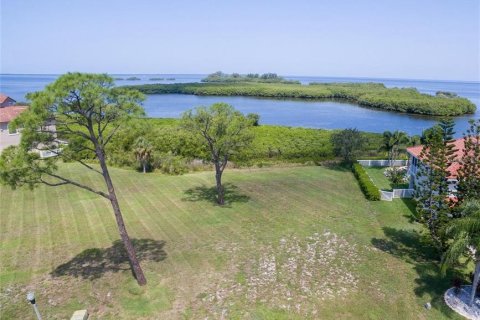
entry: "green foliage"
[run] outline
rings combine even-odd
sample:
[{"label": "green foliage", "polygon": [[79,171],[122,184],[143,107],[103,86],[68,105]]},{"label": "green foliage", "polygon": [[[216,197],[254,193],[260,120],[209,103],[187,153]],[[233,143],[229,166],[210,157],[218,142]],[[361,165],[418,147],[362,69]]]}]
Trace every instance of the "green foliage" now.
[{"label": "green foliage", "polygon": [[[338,131],[292,127],[261,125],[250,128],[253,135],[253,140],[248,148],[243,148],[230,156],[237,166],[246,166],[276,163],[318,163],[322,161],[334,159],[333,147],[330,140],[331,136]],[[174,156],[181,158],[187,163],[196,158],[208,159],[208,152],[191,133],[187,132],[180,127],[180,121],[176,119],[135,119],[116,133],[108,147],[109,163],[119,166],[135,167],[137,163],[133,154],[133,145],[136,138],[142,136],[152,143],[155,157],[170,153]],[[372,133],[360,133],[366,142],[361,152],[361,156],[366,158],[379,157],[378,151],[381,144],[381,135]],[[152,164],[153,168],[160,168],[160,163],[157,158]],[[383,154],[380,158],[384,158]]]},{"label": "green foliage", "polygon": [[205,160],[214,162],[219,161],[225,165],[230,157],[241,152],[241,150],[247,148],[253,139],[252,133],[250,129],[253,125],[253,120],[246,117],[231,106],[224,103],[217,103],[207,107],[197,107],[196,109],[185,112],[181,121],[181,127],[192,134],[196,141],[198,141],[204,151],[196,155],[196,158],[201,158]]},{"label": "green foliage", "polygon": [[421,220],[428,228],[432,239],[439,249],[444,249],[446,240],[443,231],[444,227],[449,220],[451,213],[449,198],[450,192],[448,186],[448,178],[450,175],[448,169],[454,160],[453,137],[453,122],[443,121],[427,132],[425,144],[419,157],[421,159],[418,169],[415,190],[415,197],[417,201],[417,212],[421,218]]},{"label": "green foliage", "polygon": [[405,168],[401,168],[393,166],[392,166],[388,168],[387,169],[384,174],[385,174],[388,180],[394,185],[399,185],[405,183],[407,183],[406,178],[406,172]]},{"label": "green foliage", "polygon": [[253,126],[257,126],[259,125],[260,117],[257,113],[250,113],[246,115],[247,119],[249,119],[251,122]]},{"label": "green foliage", "polygon": [[331,139],[332,144],[335,155],[342,157],[345,162],[350,162],[354,161],[356,157],[362,149],[366,142],[360,131],[354,128],[349,128],[332,134]]},{"label": "green foliage", "polygon": [[379,201],[381,197],[379,189],[375,185],[370,178],[361,164],[356,163],[352,165],[352,170],[354,174],[358,181],[362,191],[367,199],[373,201]]},{"label": "green foliage", "polygon": [[142,80],[140,78],[133,76],[134,77],[129,77],[125,79],[131,81],[135,81]]},{"label": "green foliage", "polygon": [[160,172],[171,175],[179,175],[188,172],[188,165],[186,159],[180,156],[175,155],[170,152],[166,153],[160,154],[155,157],[156,166],[162,171]]},{"label": "green foliage", "polygon": [[434,96],[420,93],[414,88],[386,88],[383,84],[377,83],[325,83],[317,84],[313,83],[309,85],[277,83],[263,83],[248,81],[236,81],[230,82],[223,81],[219,82],[172,84],[146,84],[132,87],[146,94],[167,94],[172,93],[202,95],[239,96],[247,96],[273,98],[325,99],[339,99],[355,103],[361,106],[399,112],[428,115],[449,116],[474,113],[477,106],[467,99],[456,97]]},{"label": "green foliage", "polygon": [[446,91],[437,91],[436,94],[436,96],[438,96],[450,98],[455,98],[459,96],[455,93]]},{"label": "green foliage", "polygon": [[460,201],[467,199],[480,199],[480,120],[470,120],[470,126],[464,136],[464,155],[461,161],[461,167],[458,172],[458,197]]},{"label": "green foliage", "polygon": [[320,161],[334,158],[331,144],[329,140],[332,132],[327,130],[323,130],[275,126],[267,126],[263,125],[253,128],[254,138],[250,148],[244,150],[242,153],[235,157],[235,161],[246,164],[253,162],[272,161],[295,162]]},{"label": "green foliage", "polygon": [[444,255],[442,266],[443,272],[448,267],[456,265],[461,256],[470,259],[480,258],[480,200],[470,200],[461,205],[462,213],[460,218],[452,220],[446,228],[446,235],[450,237],[453,241],[449,244],[449,248]]},{"label": "green foliage", "polygon": [[222,174],[231,156],[239,153],[243,150],[247,148],[253,139],[253,135],[250,129],[253,125],[253,121],[234,109],[232,106],[224,103],[217,103],[207,107],[197,107],[194,111],[192,110],[185,112],[181,121],[182,128],[188,132],[192,133],[198,142],[202,145],[204,152],[199,153],[196,157],[212,162],[215,167],[218,198],[217,201],[220,205],[224,205],[224,191],[221,182]]},{"label": "green foliage", "polygon": [[[138,91],[114,87],[112,78],[102,74],[92,74],[68,73],[60,77],[42,91],[31,93],[27,96],[31,101],[31,106],[11,123],[13,128],[23,127],[20,146],[4,152],[1,159],[2,175],[2,182],[14,187],[24,185],[33,186],[40,183],[52,185],[65,184],[76,184],[72,181],[56,175],[56,163],[61,160],[65,162],[78,161],[91,170],[97,170],[82,161],[100,156],[105,156],[105,149],[118,129],[132,117],[143,115],[143,110],[139,104],[144,96]],[[63,150],[55,157],[41,160],[36,152],[40,150],[52,151]]]},{"label": "green foliage", "polygon": [[[41,184],[52,186],[71,185],[99,195],[109,200],[115,215],[118,229],[123,241],[133,273],[139,285],[146,285],[146,280],[125,227],[112,180],[106,162],[106,147],[119,128],[127,122],[131,117],[143,115],[143,110],[140,105],[143,95],[138,91],[113,87],[113,78],[103,74],[91,74],[69,73],[61,76],[42,91],[26,95],[33,102],[29,108],[13,121],[13,125],[23,127],[20,147],[9,148],[0,156],[1,182],[14,188],[18,186],[27,185],[31,187]],[[90,183],[86,184],[78,177],[63,176],[57,172],[56,162],[62,159],[77,162],[90,171],[103,176],[105,192]],[[95,155],[100,170],[80,159],[84,152]],[[40,158],[37,152],[47,151],[57,154],[45,160]]]},{"label": "green foliage", "polygon": [[139,136],[136,140],[134,144],[134,153],[137,160],[140,164],[144,173],[146,173],[147,169],[151,164],[153,157],[153,147],[151,143],[143,136]]},{"label": "green foliage", "polygon": [[56,165],[51,158],[46,159],[46,161],[39,161],[39,154],[26,152],[17,146],[10,146],[3,150],[0,156],[0,182],[3,184],[8,185],[15,189],[22,186],[28,186],[31,190],[38,184],[42,182],[42,175],[53,173],[56,169]]},{"label": "green foliage", "polygon": [[[398,159],[400,151],[401,146],[405,146],[409,142],[409,138],[405,132],[396,130],[398,131],[393,131],[395,132],[385,131],[383,134],[383,144],[382,149],[388,152],[388,160],[391,162],[393,168],[393,162]],[[395,174],[391,177],[396,177],[397,175]],[[392,181],[393,182],[396,184],[396,182]]]},{"label": "green foliage", "polygon": [[237,73],[233,73],[230,75],[219,71],[214,73],[210,74],[205,78],[201,80],[202,82],[213,83],[231,83],[244,82],[267,83],[274,83],[297,84],[301,82],[292,80],[287,80],[279,76],[275,73],[266,73],[261,75],[257,74],[253,74],[241,75]]},{"label": "green foliage", "polygon": [[474,277],[474,281],[471,292],[470,305],[473,303],[476,293],[480,276],[480,204],[479,200],[469,200],[463,204],[461,217],[450,222],[446,229],[446,235],[451,238],[448,249],[442,259],[442,271],[445,273],[446,268],[457,265],[460,258],[466,258],[467,262],[471,261],[475,264]]}]

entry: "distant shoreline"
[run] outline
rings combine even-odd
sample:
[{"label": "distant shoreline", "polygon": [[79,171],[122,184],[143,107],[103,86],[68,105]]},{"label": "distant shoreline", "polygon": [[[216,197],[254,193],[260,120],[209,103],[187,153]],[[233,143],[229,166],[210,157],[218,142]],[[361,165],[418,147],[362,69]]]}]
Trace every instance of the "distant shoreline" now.
[{"label": "distant shoreline", "polygon": [[146,84],[125,86],[127,88],[136,89],[146,94],[189,94],[205,96],[237,96],[271,98],[293,98],[307,100],[326,100],[341,99],[365,107],[412,114],[436,116],[456,116],[475,113],[476,105],[468,99],[456,96],[448,97],[442,94],[433,95],[423,94],[412,88],[388,88],[381,83],[312,83],[307,85],[297,84],[250,82],[208,82],[205,83]]},{"label": "distant shoreline", "polygon": [[[471,84],[476,84],[480,85],[480,80],[466,80],[444,79],[432,79],[410,78],[384,77],[353,76],[332,76],[310,75],[284,75],[283,77],[287,79],[316,78],[337,79],[342,81],[347,80],[361,80],[363,81],[374,80],[374,82],[391,81],[395,81],[410,82],[414,81],[423,82],[458,83]],[[204,77],[209,74],[197,73],[106,73],[112,77],[119,76],[187,76]],[[0,73],[0,76],[59,76],[64,73]]]}]

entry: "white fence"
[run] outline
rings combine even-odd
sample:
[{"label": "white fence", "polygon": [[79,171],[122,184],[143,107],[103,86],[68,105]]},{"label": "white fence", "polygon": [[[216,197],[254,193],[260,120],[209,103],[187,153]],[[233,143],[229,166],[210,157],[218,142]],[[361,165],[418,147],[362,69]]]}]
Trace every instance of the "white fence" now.
[{"label": "white fence", "polygon": [[[393,165],[397,167],[408,166],[408,160],[397,160],[393,161],[387,160],[356,160],[361,165],[367,167],[385,167]],[[391,201],[395,198],[413,198],[414,193],[414,189],[394,189],[391,191],[387,191],[379,190],[381,195],[381,200]],[[370,177],[370,180],[374,181]]]},{"label": "white fence", "polygon": [[393,189],[393,191],[386,191],[380,190],[381,196],[381,200],[390,201],[391,201],[395,198],[413,198],[414,193],[414,189]]},{"label": "white fence", "polygon": [[393,198],[413,198],[414,193],[414,189],[393,189]]},{"label": "white fence", "polygon": [[379,190],[381,195],[381,200],[388,201],[392,201],[393,199],[393,192],[383,191],[384,190]]},{"label": "white fence", "polygon": [[57,156],[62,150],[62,148],[57,148],[59,149],[47,150],[36,150],[40,156],[40,158],[47,158]]},{"label": "white fence", "polygon": [[388,160],[357,160],[358,163],[363,166],[370,167],[380,167],[391,166],[391,165],[400,167],[401,166],[407,166],[408,162],[408,160],[396,160],[392,161]]}]

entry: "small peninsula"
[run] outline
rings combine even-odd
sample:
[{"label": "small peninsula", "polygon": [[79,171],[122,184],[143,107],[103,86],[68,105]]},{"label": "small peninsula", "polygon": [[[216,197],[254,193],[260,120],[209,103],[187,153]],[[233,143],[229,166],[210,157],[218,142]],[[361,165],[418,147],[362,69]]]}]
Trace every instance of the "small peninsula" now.
[{"label": "small peninsula", "polygon": [[247,96],[251,97],[316,100],[343,100],[366,107],[405,113],[435,116],[455,116],[474,113],[477,107],[466,98],[462,98],[450,93],[438,92],[436,96],[420,93],[416,88],[387,88],[383,83],[312,83],[305,85],[287,80],[274,74],[265,74],[274,76],[266,77],[251,74],[244,76],[235,74],[227,75],[218,72],[208,76],[199,83],[150,84],[127,86],[131,88],[136,89],[146,94],[188,94],[208,96]]}]

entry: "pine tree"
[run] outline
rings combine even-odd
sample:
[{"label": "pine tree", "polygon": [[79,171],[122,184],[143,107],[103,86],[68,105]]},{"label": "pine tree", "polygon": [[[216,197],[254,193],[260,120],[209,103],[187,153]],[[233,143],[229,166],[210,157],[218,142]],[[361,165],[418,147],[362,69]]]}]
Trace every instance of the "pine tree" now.
[{"label": "pine tree", "polygon": [[428,228],[431,236],[434,242],[441,251],[445,246],[445,241],[442,235],[442,229],[449,220],[450,214],[448,179],[450,173],[448,169],[454,160],[456,151],[453,144],[453,122],[447,121],[442,121],[431,129],[425,137],[425,143],[420,156],[420,162],[415,189],[415,197],[417,201],[417,212],[420,214],[421,220]]},{"label": "pine tree", "polygon": [[463,156],[461,162],[461,167],[458,172],[459,175],[458,180],[458,196],[459,202],[470,199],[480,199],[480,120],[474,121],[473,119],[469,121],[470,126],[464,134],[464,145]]},{"label": "pine tree", "polygon": [[453,220],[446,228],[446,235],[451,237],[452,240],[448,249],[445,253],[442,260],[442,271],[444,274],[447,268],[457,265],[460,259],[467,259],[467,262],[472,261],[474,265],[474,276],[469,301],[469,305],[473,304],[480,279],[480,202],[477,200],[469,200],[461,206],[462,211],[461,218]]}]

